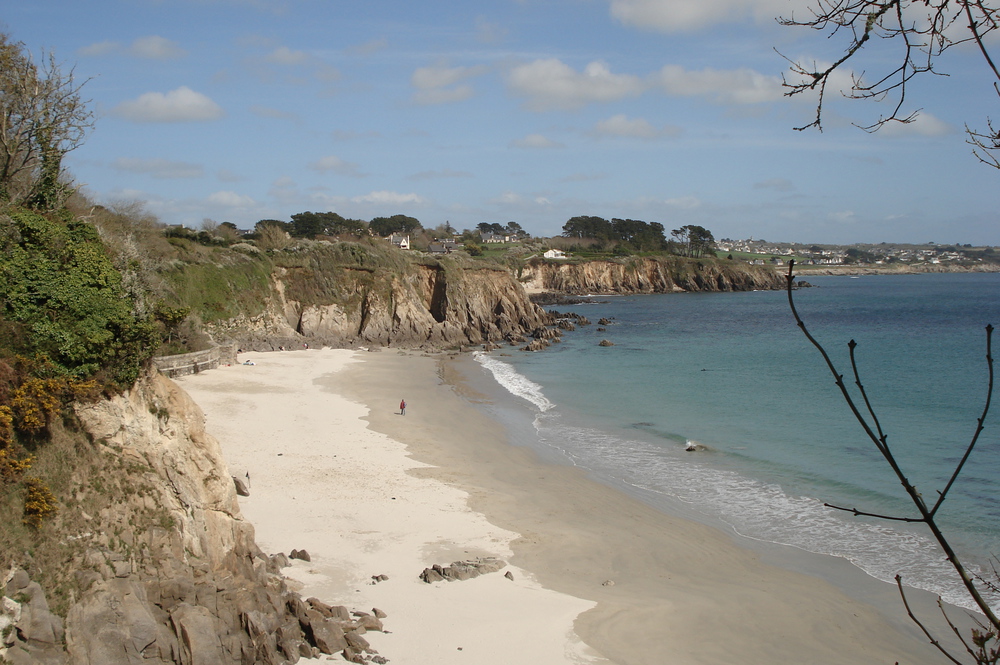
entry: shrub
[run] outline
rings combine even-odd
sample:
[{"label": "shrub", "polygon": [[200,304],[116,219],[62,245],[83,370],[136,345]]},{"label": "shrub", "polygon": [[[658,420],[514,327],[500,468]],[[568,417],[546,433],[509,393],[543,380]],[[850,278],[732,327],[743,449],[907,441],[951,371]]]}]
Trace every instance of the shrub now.
[{"label": "shrub", "polygon": [[58,511],[58,503],[54,495],[41,479],[35,477],[31,477],[24,480],[25,491],[24,500],[24,512],[23,523],[32,528],[37,529],[41,527],[43,521],[55,515]]},{"label": "shrub", "polygon": [[8,216],[0,216],[0,317],[6,334],[0,340],[0,354],[8,356],[19,354],[27,357],[44,356],[50,360],[58,375],[86,378],[104,371],[109,382],[120,388],[130,386],[138,376],[140,368],[156,345],[156,331],[150,320],[137,317],[123,287],[120,273],[114,268],[94,227],[80,220],[51,218],[27,211],[16,211]]}]

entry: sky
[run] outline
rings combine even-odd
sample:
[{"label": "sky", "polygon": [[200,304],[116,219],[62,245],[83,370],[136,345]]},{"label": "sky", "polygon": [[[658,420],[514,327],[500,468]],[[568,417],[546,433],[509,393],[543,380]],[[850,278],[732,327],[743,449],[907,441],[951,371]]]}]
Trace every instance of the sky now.
[{"label": "sky", "polygon": [[[982,128],[999,99],[980,55],[956,48],[936,65],[940,75],[913,82],[905,109],[922,111],[917,122],[870,134],[858,128],[890,112],[892,104],[846,100],[833,90],[824,113],[824,130],[795,131],[815,115],[815,98],[786,97],[781,84],[790,58],[830,63],[845,46],[812,30],[778,25],[776,16],[802,16],[808,0],[453,0],[347,2],[339,0],[37,0],[3,3],[0,27],[36,55],[50,51],[80,82],[95,114],[93,131],[64,162],[91,199],[106,206],[141,203],[162,222],[200,228],[206,219],[250,229],[261,219],[289,220],[294,213],[333,211],[351,219],[408,214],[430,229],[447,222],[457,229],[514,221],[536,237],[558,235],[569,218],[582,214],[662,223],[668,231],[693,223],[722,238],[811,243],[877,242],[1000,245],[997,187],[1000,172],[977,162],[963,132],[966,125]],[[864,55],[872,73],[896,66],[885,44],[872,43]]]}]

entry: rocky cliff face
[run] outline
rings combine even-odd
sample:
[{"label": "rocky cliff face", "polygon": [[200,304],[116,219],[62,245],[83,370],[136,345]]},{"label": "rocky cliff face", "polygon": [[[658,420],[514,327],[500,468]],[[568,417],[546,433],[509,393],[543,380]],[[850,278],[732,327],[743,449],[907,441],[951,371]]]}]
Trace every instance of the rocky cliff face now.
[{"label": "rocky cliff face", "polygon": [[[127,394],[76,407],[76,413],[94,448],[80,458],[92,461],[75,475],[75,500],[64,500],[60,538],[77,544],[65,566],[75,572],[78,594],[69,604],[65,622],[50,611],[45,592],[23,569],[12,569],[4,581],[0,623],[4,627],[0,658],[18,664],[116,665],[294,663],[302,656],[341,652],[349,659],[358,657],[366,642],[356,638],[367,629],[382,629],[375,617],[353,620],[346,608],[334,608],[314,599],[305,602],[286,587],[278,570],[284,555],[269,558],[255,545],[253,527],[240,516],[234,486],[215,440],[205,432],[203,413],[180,388],[160,375],[145,377]],[[83,514],[78,528],[70,518],[91,492],[108,492],[123,489],[95,515]]]},{"label": "rocky cliff face", "polygon": [[667,257],[628,258],[620,261],[593,261],[578,263],[547,261],[534,262],[525,267],[520,280],[527,288],[556,291],[576,295],[589,294],[662,293],[678,291],[738,291],[780,289],[785,287],[785,278],[771,268]]},{"label": "rocky cliff face", "polygon": [[357,345],[454,347],[492,342],[527,333],[549,322],[551,317],[528,300],[525,290],[507,269],[496,267],[467,268],[443,263],[438,265],[412,264],[401,270],[370,271],[342,268],[325,273],[319,280],[313,270],[280,268],[273,274],[273,294],[265,314],[255,319],[234,320],[214,330],[215,336],[235,338],[242,348],[272,348],[281,345],[299,345],[303,342],[341,346]]}]

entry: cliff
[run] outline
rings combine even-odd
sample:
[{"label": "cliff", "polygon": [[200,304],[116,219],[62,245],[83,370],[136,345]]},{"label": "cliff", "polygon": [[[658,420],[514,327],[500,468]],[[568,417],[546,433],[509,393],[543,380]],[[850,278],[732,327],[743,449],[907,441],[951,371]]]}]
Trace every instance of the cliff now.
[{"label": "cliff", "polygon": [[528,263],[521,275],[521,281],[527,289],[555,291],[576,295],[590,294],[664,293],[682,291],[737,291],[782,289],[785,285],[784,277],[773,269],[726,261],[689,259],[678,257],[634,257],[615,261],[563,262],[538,260]]},{"label": "cliff", "polygon": [[[159,375],[148,375],[125,394],[74,407],[76,432],[62,431],[49,446],[69,468],[57,518],[46,526],[48,539],[34,553],[16,557],[20,563],[7,574],[0,613],[3,636],[0,658],[16,664],[151,665],[202,663],[291,663],[303,656],[344,652],[349,659],[359,655],[349,647],[353,635],[382,626],[374,617],[352,621],[346,608],[334,608],[314,599],[305,602],[287,588],[279,572],[283,556],[267,557],[255,544],[253,527],[241,518],[234,487],[216,440],[205,432],[203,413],[178,386]],[[32,578],[44,578],[44,587]]]},{"label": "cliff", "polygon": [[[317,243],[299,256],[279,256],[274,260],[265,285],[258,286],[255,307],[241,307],[238,311],[213,319],[211,311],[222,307],[210,302],[195,310],[206,322],[206,327],[217,340],[234,340],[240,348],[263,350],[306,343],[342,347],[364,345],[418,347],[456,347],[486,343],[523,335],[549,322],[551,317],[528,300],[526,292],[507,268],[488,263],[404,254],[396,249],[352,243]],[[188,279],[181,270],[174,278],[175,283]],[[189,292],[191,287],[180,283],[178,292]],[[230,300],[242,297],[233,287]]]}]

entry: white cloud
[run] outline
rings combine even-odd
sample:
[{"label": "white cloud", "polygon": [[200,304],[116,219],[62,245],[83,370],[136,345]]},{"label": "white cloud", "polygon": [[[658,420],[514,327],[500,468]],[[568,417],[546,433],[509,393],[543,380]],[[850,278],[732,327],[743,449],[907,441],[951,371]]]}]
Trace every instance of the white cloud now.
[{"label": "white cloud", "polygon": [[311,162],[308,166],[310,169],[322,172],[333,172],[342,175],[353,177],[364,177],[365,174],[361,173],[359,165],[351,162],[347,162],[336,156],[325,156],[314,162]]},{"label": "white cloud", "polygon": [[474,95],[474,89],[463,81],[481,75],[486,71],[486,67],[449,67],[444,64],[435,66],[418,68],[411,76],[411,85],[417,89],[413,98],[416,103],[427,105],[448,103],[466,100]]},{"label": "white cloud", "polygon": [[518,194],[509,190],[504,192],[498,197],[491,199],[489,203],[509,205],[519,205],[523,203],[523,198]]},{"label": "white cloud", "polygon": [[608,174],[603,172],[588,173],[584,173],[575,173],[560,179],[560,182],[570,183],[579,182],[590,182],[594,181],[607,180],[609,176]]},{"label": "white cloud", "polygon": [[611,117],[597,122],[590,134],[597,136],[624,137],[631,138],[654,139],[666,136],[676,136],[682,132],[678,127],[666,126],[658,129],[646,120],[641,118],[630,119],[624,114],[618,114]]},{"label": "white cloud", "polygon": [[507,29],[498,24],[490,21],[484,17],[481,16],[476,19],[476,33],[478,41],[485,44],[493,44],[501,41],[507,36]]},{"label": "white cloud", "polygon": [[761,181],[752,184],[755,189],[771,189],[780,192],[790,192],[795,190],[795,187],[793,183],[787,179],[783,178],[773,178]]},{"label": "white cloud", "polygon": [[245,176],[227,169],[220,169],[217,174],[217,178],[221,181],[226,182],[243,182],[247,180]]},{"label": "white cloud", "polygon": [[96,43],[83,47],[78,50],[78,54],[82,56],[99,56],[116,51],[120,45],[115,41],[105,41]]},{"label": "white cloud", "polygon": [[273,198],[281,202],[288,203],[297,201],[300,195],[297,183],[290,176],[282,176],[273,181],[268,190],[268,195]]},{"label": "white cloud", "polygon": [[346,49],[347,53],[360,56],[368,56],[378,52],[384,50],[388,47],[388,42],[386,38],[382,37],[362,44],[350,47]]},{"label": "white cloud", "polygon": [[214,205],[223,206],[229,208],[251,208],[258,203],[245,194],[241,194],[228,190],[223,190],[208,195],[208,202]]},{"label": "white cloud", "polygon": [[953,134],[957,131],[952,125],[928,113],[922,111],[909,123],[891,122],[884,125],[878,130],[877,134],[889,137],[912,136],[920,136],[929,137]]},{"label": "white cloud", "polygon": [[132,44],[129,51],[133,56],[150,59],[161,60],[177,59],[186,56],[187,52],[171,40],[156,35],[138,38]]},{"label": "white cloud", "polygon": [[671,207],[686,210],[692,210],[700,207],[702,203],[697,197],[689,196],[685,196],[665,200],[663,203]]},{"label": "white cloud", "polygon": [[471,98],[475,93],[474,89],[468,85],[462,85],[448,89],[436,89],[420,90],[415,93],[413,98],[416,103],[423,105],[436,105],[459,102]]},{"label": "white cloud", "polygon": [[589,63],[581,73],[557,59],[542,59],[513,68],[507,76],[507,85],[514,94],[527,98],[526,107],[532,110],[576,109],[593,102],[609,102],[640,94],[646,86],[639,77],[631,75],[613,74],[605,63],[597,61]]},{"label": "white cloud", "polygon": [[842,211],[835,211],[828,214],[828,218],[836,222],[843,223],[849,223],[857,220],[857,214],[851,210],[846,210]]},{"label": "white cloud", "polygon": [[805,8],[803,0],[717,0],[610,0],[610,14],[623,24],[643,29],[669,33],[698,30],[721,23],[743,21],[749,17],[761,22],[773,21],[775,17],[791,15],[793,8]]},{"label": "white cloud", "polygon": [[213,193],[207,197],[207,201],[211,204],[230,208],[248,208],[258,205],[251,197],[227,190],[224,190]]},{"label": "white cloud", "polygon": [[111,167],[120,171],[143,174],[159,179],[174,179],[199,178],[204,175],[203,166],[196,164],[171,161],[163,159],[143,159],[122,157],[115,159]]},{"label": "white cloud", "polygon": [[779,100],[783,95],[782,82],[780,77],[764,75],[750,69],[723,70],[705,69],[696,71],[686,70],[678,65],[665,65],[654,78],[657,85],[668,95],[682,97],[702,97],[718,103],[729,104],[754,104]]},{"label": "white cloud", "polygon": [[283,45],[273,45],[270,40],[260,39],[246,42],[251,49],[266,48],[268,52],[245,58],[244,63],[250,73],[266,84],[277,83],[298,86],[307,85],[311,79],[327,84],[340,80],[342,76],[339,70],[306,51],[293,49]]},{"label": "white cloud", "polygon": [[352,198],[351,201],[358,203],[367,203],[385,205],[424,204],[426,199],[414,193],[401,193],[382,190],[380,191],[373,191],[368,194]]},{"label": "white cloud", "polygon": [[285,66],[294,66],[304,64],[308,62],[310,58],[308,54],[303,51],[297,50],[293,50],[285,46],[280,46],[272,51],[265,57],[265,61],[269,63]]},{"label": "white cloud", "polygon": [[217,120],[225,115],[223,109],[208,97],[183,86],[165,94],[156,92],[145,93],[136,99],[124,102],[113,109],[113,113],[135,122],[191,122]]},{"label": "white cloud", "polygon": [[456,171],[449,169],[445,169],[436,171],[432,170],[428,171],[424,171],[411,175],[408,179],[416,181],[450,178],[469,178],[474,177],[472,173],[465,171]]},{"label": "white cloud", "polygon": [[564,148],[564,144],[550,139],[540,134],[530,134],[520,139],[513,140],[510,144],[511,147],[534,149],[541,149]]}]

